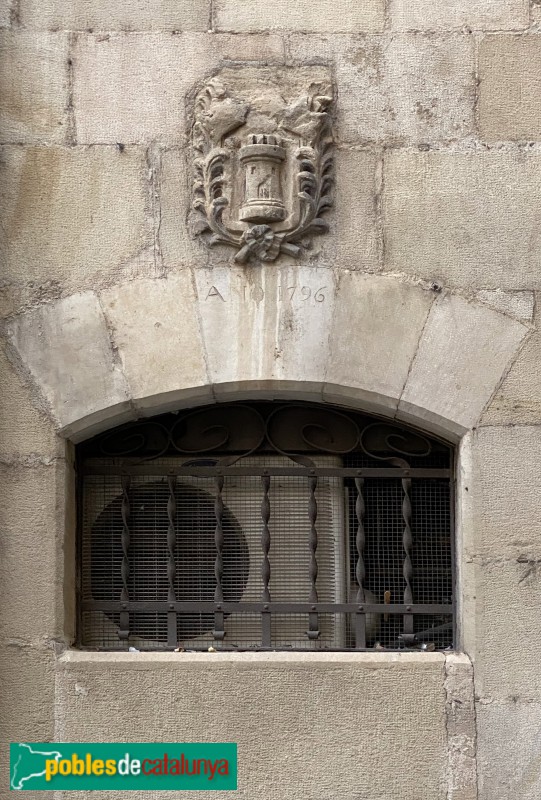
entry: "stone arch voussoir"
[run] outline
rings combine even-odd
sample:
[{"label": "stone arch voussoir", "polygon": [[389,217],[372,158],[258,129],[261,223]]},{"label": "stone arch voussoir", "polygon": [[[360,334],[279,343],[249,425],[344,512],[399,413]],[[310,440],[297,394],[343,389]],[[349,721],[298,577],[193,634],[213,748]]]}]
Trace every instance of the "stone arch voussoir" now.
[{"label": "stone arch voussoir", "polygon": [[76,441],[132,418],[199,404],[250,397],[295,398],[337,403],[397,418],[455,440],[476,423],[529,330],[529,325],[489,306],[449,292],[437,293],[394,277],[309,267],[262,267],[256,274],[238,266],[178,271],[165,278],[134,280],[97,293],[88,290],[33,309],[18,316],[8,325],[11,347],[47,402],[61,434]]}]

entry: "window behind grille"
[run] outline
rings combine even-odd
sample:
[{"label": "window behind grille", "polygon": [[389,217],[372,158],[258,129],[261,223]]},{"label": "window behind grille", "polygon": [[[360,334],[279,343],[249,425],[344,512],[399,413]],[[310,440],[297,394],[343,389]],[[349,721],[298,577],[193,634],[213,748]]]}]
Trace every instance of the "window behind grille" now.
[{"label": "window behind grille", "polygon": [[122,649],[256,649],[329,650],[380,648],[444,649],[452,645],[453,625],[451,451],[447,445],[418,433],[361,414],[307,404],[252,403],[220,405],[136,422],[91,440],[78,448],[82,490],[80,553],[80,645],[87,647]]}]

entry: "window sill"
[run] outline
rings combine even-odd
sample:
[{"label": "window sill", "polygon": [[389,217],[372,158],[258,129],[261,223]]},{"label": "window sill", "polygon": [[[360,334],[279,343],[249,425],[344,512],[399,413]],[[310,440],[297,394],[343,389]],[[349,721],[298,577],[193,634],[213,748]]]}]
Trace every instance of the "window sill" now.
[{"label": "window sill", "polygon": [[218,667],[230,664],[243,665],[263,665],[288,664],[307,667],[355,664],[363,668],[407,667],[411,665],[424,665],[434,667],[435,664],[443,665],[448,655],[456,655],[455,651],[441,652],[323,652],[235,652],[219,653],[134,652],[102,651],[98,652],[69,649],[60,656],[59,663],[66,668],[83,666],[101,666],[142,669],[169,668],[173,665],[204,665],[205,669],[212,665]]}]

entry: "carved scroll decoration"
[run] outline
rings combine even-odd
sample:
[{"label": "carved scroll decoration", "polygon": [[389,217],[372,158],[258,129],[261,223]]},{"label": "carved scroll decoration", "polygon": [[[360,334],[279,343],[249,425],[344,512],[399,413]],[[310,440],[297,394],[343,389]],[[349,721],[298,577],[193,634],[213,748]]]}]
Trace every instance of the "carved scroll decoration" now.
[{"label": "carved scroll decoration", "polygon": [[198,214],[196,233],[211,234],[207,239],[209,246],[223,244],[236,249],[235,262],[243,264],[254,258],[267,262],[275,261],[281,253],[298,259],[310,245],[312,235],[326,232],[329,226],[323,216],[332,205],[333,166],[331,125],[333,98],[332,85],[318,82],[308,85],[305,94],[289,102],[282,98],[282,103],[247,102],[235,98],[217,76],[210,80],[196,97],[192,133],[194,161],[193,207]]}]

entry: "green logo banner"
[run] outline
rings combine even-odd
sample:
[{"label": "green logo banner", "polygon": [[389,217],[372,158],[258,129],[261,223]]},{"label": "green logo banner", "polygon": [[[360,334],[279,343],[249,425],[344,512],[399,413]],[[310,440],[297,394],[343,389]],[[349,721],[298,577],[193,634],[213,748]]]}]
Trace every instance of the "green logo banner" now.
[{"label": "green logo banner", "polygon": [[19,790],[156,790],[237,790],[237,745],[233,743],[100,743],[55,743],[11,743],[10,748],[10,790]]}]

